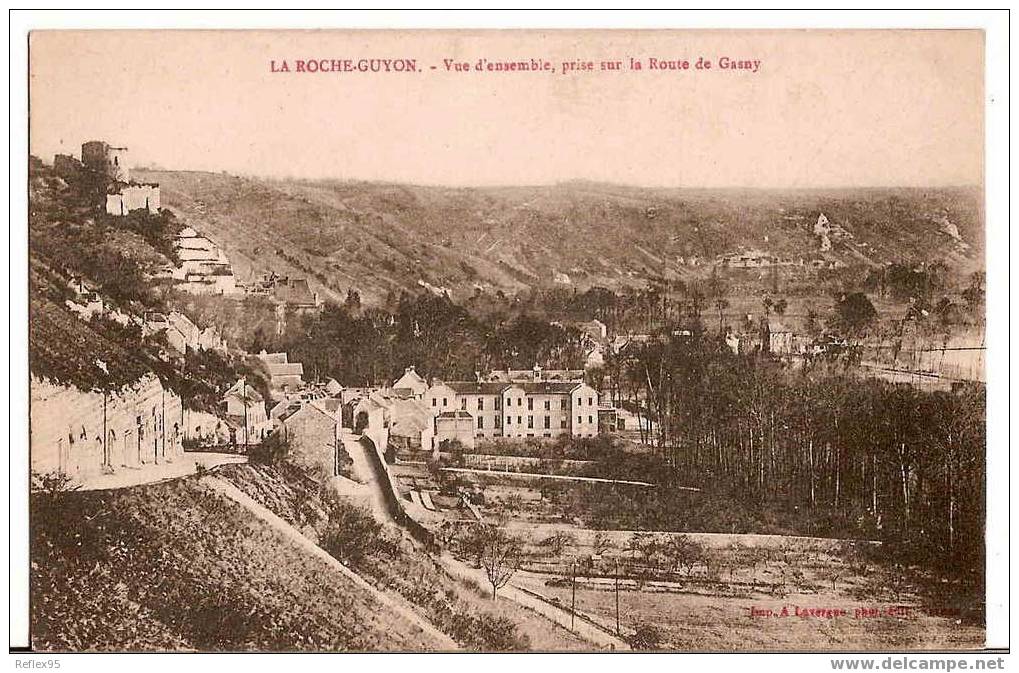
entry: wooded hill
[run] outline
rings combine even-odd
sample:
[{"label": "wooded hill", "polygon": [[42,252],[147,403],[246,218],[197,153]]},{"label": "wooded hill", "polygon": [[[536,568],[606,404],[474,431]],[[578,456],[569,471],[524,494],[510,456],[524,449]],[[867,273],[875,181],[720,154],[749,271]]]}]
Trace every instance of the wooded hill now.
[{"label": "wooded hill", "polygon": [[[983,221],[980,191],[975,189],[877,189],[789,191],[665,190],[581,182],[532,187],[456,188],[356,182],[255,179],[205,172],[135,170],[140,179],[160,182],[164,203],[225,247],[241,278],[271,270],[308,277],[325,296],[340,300],[354,287],[369,302],[426,284],[449,289],[456,300],[476,290],[512,292],[527,287],[643,287],[649,278],[690,280],[707,276],[715,256],[753,249],[791,260],[820,258],[866,269],[897,261],[945,262],[962,276],[982,267]],[[813,229],[820,212],[852,234],[852,239],[836,240],[832,251],[822,253]]]}]

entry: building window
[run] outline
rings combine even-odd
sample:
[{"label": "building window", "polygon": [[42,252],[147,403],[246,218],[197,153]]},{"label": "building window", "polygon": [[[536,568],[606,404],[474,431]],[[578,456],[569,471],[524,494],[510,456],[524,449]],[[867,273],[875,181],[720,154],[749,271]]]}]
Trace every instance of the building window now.
[{"label": "building window", "polygon": [[518,425],[522,424],[522,418],[521,416],[517,416],[517,423]]},{"label": "building window", "polygon": [[443,398],[443,399],[442,405],[444,409],[448,404],[448,398]]},{"label": "building window", "polygon": [[588,416],[588,422],[589,424],[593,424],[593,416]]},{"label": "building window", "polygon": [[512,424],[512,418],[511,416],[507,416],[506,420],[506,424],[507,426]]},{"label": "building window", "polygon": [[561,419],[561,427],[562,429],[566,429],[567,427],[567,420],[565,417]]},{"label": "building window", "polygon": [[432,406],[435,407],[437,406],[437,398],[432,398]]},{"label": "building window", "polygon": [[550,410],[551,406],[551,401],[549,400],[545,400],[544,403],[544,408],[546,411]]},{"label": "building window", "polygon": [[477,408],[480,412],[484,410],[484,401],[482,397],[477,398]]},{"label": "building window", "polygon": [[517,398],[517,405],[518,407],[522,405],[522,398]]},{"label": "building window", "polygon": [[528,398],[527,402],[528,402],[527,406],[529,411],[533,411],[533,402],[534,402],[533,398]]},{"label": "building window", "polygon": [[567,410],[568,408],[568,399],[564,398],[561,401],[561,409],[563,410]]},{"label": "building window", "polygon": [[549,430],[550,426],[550,417],[546,415],[544,418],[544,428]]},{"label": "building window", "polygon": [[468,398],[465,397],[461,398],[461,410],[466,410],[467,408],[467,399]]},{"label": "building window", "polygon": [[533,416],[528,415],[527,420],[527,425],[528,429],[533,429]]},{"label": "building window", "polygon": [[478,429],[482,429],[484,428],[483,417],[479,416],[477,420],[477,427]]},{"label": "building window", "polygon": [[496,415],[494,420],[495,422],[495,428],[500,428],[501,416]]},{"label": "building window", "polygon": [[499,410],[500,409],[501,399],[500,397],[496,397],[494,400],[494,406],[495,410]]},{"label": "building window", "polygon": [[594,402],[593,398],[589,396],[588,400],[589,406],[593,406]]},{"label": "building window", "polygon": [[577,419],[577,423],[578,425],[582,424],[583,421],[581,416],[578,416]]}]

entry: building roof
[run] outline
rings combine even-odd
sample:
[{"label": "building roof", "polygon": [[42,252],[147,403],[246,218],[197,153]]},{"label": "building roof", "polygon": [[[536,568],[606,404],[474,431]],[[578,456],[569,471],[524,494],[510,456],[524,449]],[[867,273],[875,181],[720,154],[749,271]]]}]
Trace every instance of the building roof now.
[{"label": "building roof", "polygon": [[582,381],[561,382],[549,381],[544,382],[527,382],[515,384],[529,394],[570,394],[579,387],[583,385]]},{"label": "building roof", "polygon": [[282,376],[303,376],[303,367],[302,363],[280,363],[270,362],[265,364],[272,378]]},{"label": "building roof", "polygon": [[254,388],[248,384],[241,378],[224,394],[224,400],[228,397],[236,397],[241,398],[245,395],[249,402],[259,402],[263,401],[262,395]]},{"label": "building roof", "polygon": [[336,422],[335,416],[319,406],[317,402],[300,405],[296,410],[286,413],[278,418],[284,424],[299,416],[310,414],[320,414],[334,423]]},{"label": "building roof", "polygon": [[279,281],[274,288],[274,293],[277,299],[291,305],[302,306],[317,306],[317,300],[308,283],[307,279],[288,279]]},{"label": "building roof", "polygon": [[499,395],[511,385],[509,383],[501,382],[485,382],[461,381],[444,381],[443,384],[452,389],[458,394],[489,395]]},{"label": "building roof", "polygon": [[488,377],[489,381],[510,382],[515,383],[533,381],[537,379],[551,381],[562,381],[581,380],[584,376],[584,370],[561,370],[553,369],[547,370],[537,367],[533,369],[519,370],[493,370]]},{"label": "building roof", "polygon": [[288,363],[288,357],[286,352],[274,353],[266,353],[264,350],[256,356],[265,364],[276,363]]},{"label": "building roof", "polygon": [[331,414],[335,414],[341,405],[341,401],[339,399],[331,398],[317,400],[312,403],[319,405],[324,410]]},{"label": "building roof", "polygon": [[303,402],[299,400],[283,400],[276,404],[270,411],[270,418],[275,419],[281,419],[295,412],[303,406]]},{"label": "building roof", "polygon": [[473,419],[472,415],[468,412],[463,410],[459,410],[455,411],[448,411],[440,412],[435,418],[454,419]]}]

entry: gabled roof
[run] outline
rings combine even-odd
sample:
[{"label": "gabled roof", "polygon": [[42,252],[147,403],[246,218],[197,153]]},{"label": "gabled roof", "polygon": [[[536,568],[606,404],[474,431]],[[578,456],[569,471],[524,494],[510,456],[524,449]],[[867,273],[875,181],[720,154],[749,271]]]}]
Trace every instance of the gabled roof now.
[{"label": "gabled roof", "polygon": [[313,402],[302,405],[294,411],[280,417],[280,421],[285,424],[295,418],[299,416],[311,414],[319,414],[324,417],[335,423],[337,419],[335,415],[320,407],[317,402]]},{"label": "gabled roof", "polygon": [[[254,388],[240,379],[224,394],[224,400],[228,397],[236,397],[241,398],[246,395],[249,402],[259,402],[263,401],[262,395]],[[242,391],[243,384],[243,393]]]},{"label": "gabled roof", "polygon": [[290,415],[300,409],[303,404],[301,401],[289,400],[283,400],[274,405],[270,412],[270,418],[275,419],[282,419],[282,418]]}]

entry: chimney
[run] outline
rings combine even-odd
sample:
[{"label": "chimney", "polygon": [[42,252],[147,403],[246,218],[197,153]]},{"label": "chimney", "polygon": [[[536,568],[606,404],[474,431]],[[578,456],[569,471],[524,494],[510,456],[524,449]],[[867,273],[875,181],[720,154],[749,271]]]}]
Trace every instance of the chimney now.
[{"label": "chimney", "polygon": [[416,366],[412,365],[405,368],[405,374],[415,373],[415,367]]},{"label": "chimney", "polygon": [[542,370],[541,366],[536,364],[533,369],[533,378],[534,382],[542,382]]}]

